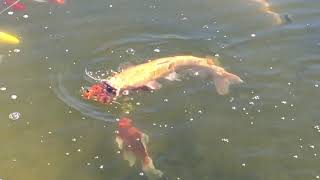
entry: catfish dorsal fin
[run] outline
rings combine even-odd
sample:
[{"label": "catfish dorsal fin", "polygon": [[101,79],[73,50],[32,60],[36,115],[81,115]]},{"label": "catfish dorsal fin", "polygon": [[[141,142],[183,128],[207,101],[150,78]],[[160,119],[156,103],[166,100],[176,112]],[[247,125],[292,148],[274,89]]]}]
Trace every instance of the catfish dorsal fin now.
[{"label": "catfish dorsal fin", "polygon": [[135,66],[130,62],[123,62],[125,63],[121,63],[118,68],[118,72],[121,72],[129,68]]},{"label": "catfish dorsal fin", "polygon": [[208,64],[211,65],[221,66],[221,63],[216,57],[208,55],[204,57],[206,58],[204,59],[206,59]]}]

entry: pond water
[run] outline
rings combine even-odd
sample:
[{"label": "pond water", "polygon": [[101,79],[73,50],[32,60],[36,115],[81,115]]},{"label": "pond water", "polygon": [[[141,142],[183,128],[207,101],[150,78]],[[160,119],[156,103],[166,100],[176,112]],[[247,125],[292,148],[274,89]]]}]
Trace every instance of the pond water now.
[{"label": "pond water", "polygon": [[[270,8],[288,21],[276,26],[272,14],[261,11],[262,5],[252,0],[226,0],[222,1],[202,0],[105,0],[101,1],[69,0],[63,5],[25,1],[28,9],[24,12],[4,13],[0,15],[0,31],[8,31],[21,37],[20,45],[0,45],[0,142],[1,146],[0,161],[0,179],[7,180],[66,179],[91,180],[148,179],[141,172],[140,164],[130,167],[118,152],[115,142],[116,118],[126,116],[134,119],[134,125],[150,136],[149,151],[156,167],[164,172],[163,179],[204,180],[218,179],[223,180],[237,179],[248,180],[303,180],[320,178],[320,117],[319,113],[320,81],[320,2],[316,0],[270,0]],[[209,80],[185,75],[180,82],[161,81],[164,87],[154,93],[140,92],[132,95],[129,101],[119,100],[120,105],[107,106],[81,99],[81,87],[90,86],[94,81],[91,77],[97,78],[106,77],[106,73],[116,69],[123,63],[140,64],[150,59],[183,54],[202,56],[216,56],[224,68],[239,75],[246,83],[233,86],[227,96],[219,96]]]}]

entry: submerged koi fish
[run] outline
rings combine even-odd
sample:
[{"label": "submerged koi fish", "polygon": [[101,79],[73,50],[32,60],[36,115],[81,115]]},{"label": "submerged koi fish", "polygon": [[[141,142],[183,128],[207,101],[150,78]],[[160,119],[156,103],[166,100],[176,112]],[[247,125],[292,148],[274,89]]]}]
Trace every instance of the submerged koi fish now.
[{"label": "submerged koi fish", "polygon": [[279,25],[283,23],[283,21],[280,14],[279,14],[275,12],[270,8],[270,4],[269,4],[268,0],[252,0],[258,3],[262,4],[262,11],[267,12],[265,13],[271,14],[274,18],[274,23],[277,25]]},{"label": "submerged koi fish", "polygon": [[22,11],[26,10],[26,8],[25,4],[24,4],[18,0],[4,0],[3,3],[8,6],[12,8],[14,10],[18,11]]},{"label": "submerged koi fish", "polygon": [[229,90],[229,85],[234,84],[238,84],[243,82],[238,76],[228,72],[223,68],[219,66],[215,65],[213,59],[196,57],[194,56],[175,56],[171,57],[167,57],[154,60],[150,61],[149,62],[131,67],[129,67],[121,72],[115,74],[99,83],[95,84],[90,88],[84,91],[82,95],[84,98],[98,101],[102,103],[109,103],[124,92],[129,90],[136,89],[146,89],[153,90],[160,89],[161,85],[155,80],[166,77],[164,78],[171,80],[179,80],[176,71],[184,69],[196,68],[200,68],[208,71],[212,77],[218,94],[223,95],[228,94]]},{"label": "submerged koi fish", "polygon": [[129,166],[133,166],[134,165],[136,160],[140,160],[142,165],[142,169],[146,174],[149,177],[160,177],[164,174],[162,172],[154,167],[153,161],[149,155],[147,148],[147,144],[149,140],[149,137],[138,129],[133,126],[132,124],[132,120],[127,118],[121,118],[118,123],[118,132],[116,138],[116,142],[123,155],[123,158],[129,162]]},{"label": "submerged koi fish", "polygon": [[0,45],[1,43],[12,44],[18,44],[20,43],[19,39],[14,36],[7,33],[3,32],[0,31]]}]

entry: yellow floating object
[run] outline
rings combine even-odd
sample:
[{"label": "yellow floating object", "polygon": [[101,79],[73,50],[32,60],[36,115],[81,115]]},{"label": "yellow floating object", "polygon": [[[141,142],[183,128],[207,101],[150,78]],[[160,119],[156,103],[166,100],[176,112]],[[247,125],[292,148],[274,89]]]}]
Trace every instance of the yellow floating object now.
[{"label": "yellow floating object", "polygon": [[12,44],[19,44],[20,42],[20,40],[14,36],[0,31],[0,45],[1,43]]}]

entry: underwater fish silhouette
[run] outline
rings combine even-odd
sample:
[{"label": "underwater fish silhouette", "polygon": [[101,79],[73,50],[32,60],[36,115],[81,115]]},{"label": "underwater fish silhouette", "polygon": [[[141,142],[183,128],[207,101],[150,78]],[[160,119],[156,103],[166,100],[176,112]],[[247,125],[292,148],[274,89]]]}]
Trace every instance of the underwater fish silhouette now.
[{"label": "underwater fish silhouette", "polygon": [[142,169],[145,174],[149,177],[158,178],[156,177],[161,177],[163,174],[160,170],[156,169],[153,163],[152,159],[149,155],[147,148],[147,144],[149,140],[149,137],[138,129],[132,125],[132,120],[128,118],[122,117],[118,122],[118,129],[116,137],[116,142],[123,155],[123,158],[129,162],[129,166],[133,166],[135,164],[136,160],[140,160],[142,165]]},{"label": "underwater fish silhouette", "polygon": [[268,1],[269,0],[252,0],[254,1],[261,4],[262,6],[262,11],[269,14],[273,16],[274,20],[274,23],[277,25],[283,24],[283,19],[282,19],[280,14],[275,12],[271,9],[270,4]]},{"label": "underwater fish silhouette", "polygon": [[146,63],[130,67],[109,77],[102,81],[93,85],[89,88],[83,91],[82,95],[85,99],[89,99],[104,103],[111,103],[117,97],[129,90],[136,89],[144,89],[155,90],[161,88],[161,84],[156,81],[157,79],[164,78],[172,81],[175,80],[179,80],[176,71],[186,69],[199,68],[208,71],[214,82],[218,94],[223,95],[228,94],[230,85],[244,82],[236,75],[228,72],[223,68],[215,64],[213,58],[204,58],[192,56],[174,56],[172,57],[168,57],[152,60]]}]

